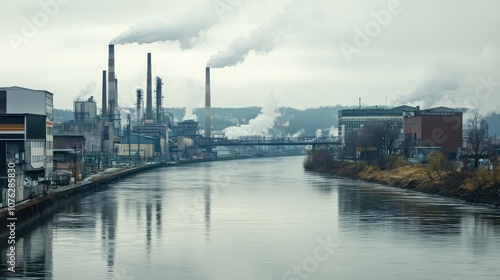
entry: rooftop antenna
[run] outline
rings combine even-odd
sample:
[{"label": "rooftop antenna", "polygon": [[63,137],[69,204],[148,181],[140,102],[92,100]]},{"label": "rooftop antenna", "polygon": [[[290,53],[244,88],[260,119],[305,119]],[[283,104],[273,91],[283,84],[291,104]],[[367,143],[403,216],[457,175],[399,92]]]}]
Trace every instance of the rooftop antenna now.
[{"label": "rooftop antenna", "polygon": [[359,109],[361,109],[361,98],[359,98]]}]

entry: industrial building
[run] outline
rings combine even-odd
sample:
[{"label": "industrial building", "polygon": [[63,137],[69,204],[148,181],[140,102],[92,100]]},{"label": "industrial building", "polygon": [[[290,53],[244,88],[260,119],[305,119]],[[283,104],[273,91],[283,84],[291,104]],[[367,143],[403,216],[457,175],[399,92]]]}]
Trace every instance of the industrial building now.
[{"label": "industrial building", "polygon": [[[54,163],[57,173],[62,173],[60,171],[65,171],[70,172],[71,176],[77,180],[81,180],[84,169],[83,171],[83,158],[85,146],[85,139],[83,135],[54,135]],[[88,164],[87,168],[91,169],[93,166]],[[85,173],[92,173],[89,169]]]},{"label": "industrial building", "polygon": [[1,204],[5,206],[7,187],[7,163],[14,163],[16,171],[16,200],[20,201],[39,194],[49,185],[53,171],[53,94],[44,90],[34,90],[15,86],[13,87],[0,87],[0,160],[0,185]]},{"label": "industrial building", "polygon": [[463,112],[444,107],[440,107],[422,110],[418,107],[413,111],[408,111],[404,118],[404,137],[405,153],[412,158],[425,158],[426,151],[435,150],[439,150],[449,158],[454,160],[461,151],[462,146]]},{"label": "industrial building", "polygon": [[406,106],[400,106],[393,108],[381,107],[349,109],[339,110],[338,117],[339,136],[343,143],[345,148],[345,156],[350,157],[355,157],[357,149],[356,140],[358,136],[360,129],[365,126],[378,126],[383,127],[385,131],[390,130],[396,130],[400,132],[400,137],[396,141],[402,144],[403,138],[402,130],[403,126],[403,117],[406,112],[414,111],[416,107]]},{"label": "industrial building", "polygon": [[358,109],[349,109],[339,110],[338,117],[339,137],[345,141],[351,136],[356,135],[359,130],[362,126],[375,125],[381,125],[392,124],[402,126],[403,122],[403,113],[410,111],[414,111],[416,107],[406,106],[398,106],[400,107],[390,108],[381,107]]}]

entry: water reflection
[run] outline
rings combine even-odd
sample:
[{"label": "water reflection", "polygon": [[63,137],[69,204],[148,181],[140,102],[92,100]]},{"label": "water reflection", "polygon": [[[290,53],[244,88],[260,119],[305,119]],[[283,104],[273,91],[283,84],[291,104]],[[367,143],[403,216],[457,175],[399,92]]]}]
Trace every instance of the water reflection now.
[{"label": "water reflection", "polygon": [[114,197],[111,193],[107,192],[100,195],[100,202],[98,205],[100,206],[101,234],[101,240],[103,252],[105,256],[107,264],[108,269],[108,273],[112,273],[114,271],[115,263],[115,248],[116,232],[118,220],[118,206],[116,197]]},{"label": "water reflection", "polygon": [[[427,236],[450,236],[464,234],[466,229],[476,234],[500,234],[500,224],[497,214],[493,217],[489,217],[483,213],[476,213],[478,208],[448,199],[428,196],[422,194],[368,184],[360,182],[356,183],[346,180],[342,180],[338,189],[340,223],[348,227],[357,226],[361,229],[391,228],[397,231],[405,231],[412,234],[417,233]],[[485,208],[479,208],[487,212],[491,212]]]}]

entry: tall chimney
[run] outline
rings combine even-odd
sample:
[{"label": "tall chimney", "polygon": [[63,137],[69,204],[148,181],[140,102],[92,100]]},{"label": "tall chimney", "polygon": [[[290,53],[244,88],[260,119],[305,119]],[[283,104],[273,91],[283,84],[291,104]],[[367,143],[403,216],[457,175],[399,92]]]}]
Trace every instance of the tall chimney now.
[{"label": "tall chimney", "polygon": [[161,121],[161,117],[162,99],[162,81],[160,77],[156,77],[156,118],[157,122],[159,122]]},{"label": "tall chimney", "polygon": [[146,119],[151,120],[153,119],[152,100],[152,82],[151,57],[151,53],[147,53],[147,84],[146,95],[147,93],[146,99],[147,97],[146,104]]},{"label": "tall chimney", "polygon": [[210,111],[211,107],[211,103],[210,82],[210,67],[206,67],[206,83],[205,104],[205,132],[204,137],[207,138],[211,138],[211,115]]},{"label": "tall chimney", "polygon": [[119,93],[118,92],[118,79],[116,77],[116,73],[115,75],[115,89],[114,104],[116,109],[118,109],[119,105],[118,100]]},{"label": "tall chimney", "polygon": [[108,71],[108,104],[109,102],[108,109],[108,115],[113,116],[115,112],[115,70],[114,45],[110,44],[109,47]]},{"label": "tall chimney", "polygon": [[103,118],[107,116],[107,93],[106,74],[106,70],[103,70],[102,77],[102,110],[101,115]]},{"label": "tall chimney", "polygon": [[142,121],[141,104],[143,99],[142,94],[142,89],[138,89],[136,90],[137,96],[136,106],[137,122],[140,124]]}]

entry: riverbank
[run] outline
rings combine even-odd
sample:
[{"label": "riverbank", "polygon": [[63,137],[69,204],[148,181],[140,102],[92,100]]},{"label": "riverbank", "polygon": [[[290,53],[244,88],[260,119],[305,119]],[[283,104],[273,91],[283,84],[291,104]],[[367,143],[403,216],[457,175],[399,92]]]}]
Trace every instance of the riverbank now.
[{"label": "riverbank", "polygon": [[309,171],[333,175],[341,177],[360,180],[435,195],[456,199],[471,203],[487,205],[496,208],[500,208],[500,187],[498,175],[495,171],[489,170],[482,170],[442,171],[430,170],[428,166],[422,165],[413,165],[406,162],[399,162],[393,167],[383,169],[373,164],[337,161],[330,159],[324,155],[317,155],[309,156],[304,164],[304,168]]},{"label": "riverbank", "polygon": [[[54,208],[62,204],[81,197],[90,192],[99,190],[104,188],[111,183],[147,170],[167,166],[163,163],[146,164],[140,167],[109,170],[91,178],[90,180],[81,181],[76,184],[55,188],[44,196],[41,195],[20,204],[16,205],[15,210],[11,216],[9,209],[3,209],[0,213],[0,237],[7,235],[8,231],[7,225],[15,221],[16,229],[39,217]],[[15,220],[10,219],[15,217]]]}]

